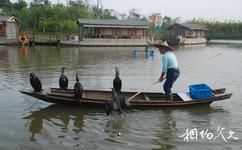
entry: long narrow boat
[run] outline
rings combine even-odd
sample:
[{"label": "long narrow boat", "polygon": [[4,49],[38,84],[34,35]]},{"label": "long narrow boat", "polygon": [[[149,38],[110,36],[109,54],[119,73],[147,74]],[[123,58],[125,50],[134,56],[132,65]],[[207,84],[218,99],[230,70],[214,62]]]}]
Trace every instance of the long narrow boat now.
[{"label": "long narrow boat", "polygon": [[[188,93],[174,93],[172,101],[167,100],[165,95],[161,93],[142,92],[138,95],[129,101],[129,105],[131,108],[136,107],[162,107],[173,106],[178,107],[183,106],[204,105],[208,105],[215,101],[218,101],[228,99],[232,96],[232,93],[225,93],[225,88],[218,89],[212,90],[212,96],[205,99],[192,99]],[[30,91],[19,91],[22,93],[41,100],[52,103],[62,104],[81,105],[85,105],[100,106],[104,107],[105,103],[112,100],[112,91],[90,90],[85,90],[83,93],[81,98],[75,98],[74,95],[73,89],[63,90],[56,88],[52,88],[40,92]],[[122,92],[118,94],[123,99],[127,99],[137,93],[135,92]],[[125,105],[127,103],[121,103],[121,105]]]}]

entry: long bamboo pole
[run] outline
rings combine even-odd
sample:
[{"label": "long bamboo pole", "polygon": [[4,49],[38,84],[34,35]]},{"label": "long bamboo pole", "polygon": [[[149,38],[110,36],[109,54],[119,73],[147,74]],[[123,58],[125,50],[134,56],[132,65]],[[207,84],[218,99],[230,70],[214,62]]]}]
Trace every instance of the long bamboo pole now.
[{"label": "long bamboo pole", "polygon": [[[204,59],[192,64],[192,65],[182,70],[182,72],[183,72],[187,71],[196,66],[202,63],[206,60],[208,60],[216,57],[222,55],[222,53],[218,53],[218,54],[211,56],[207,57],[207,59]],[[157,81],[152,84],[144,88],[129,98],[128,101],[129,101],[141,93],[151,88],[155,85],[159,83],[159,81]]]}]

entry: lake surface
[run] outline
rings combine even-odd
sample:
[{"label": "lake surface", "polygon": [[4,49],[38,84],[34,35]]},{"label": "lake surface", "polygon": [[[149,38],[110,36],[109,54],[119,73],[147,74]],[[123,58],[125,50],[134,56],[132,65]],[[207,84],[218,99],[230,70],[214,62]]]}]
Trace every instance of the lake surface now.
[{"label": "lake surface", "polygon": [[[93,89],[110,90],[115,73],[114,67],[119,67],[121,77],[123,84],[122,91],[138,91],[151,84],[159,78],[161,61],[159,52],[155,49],[155,56],[147,58],[144,53],[140,53],[135,57],[131,55],[134,49],[144,51],[144,48],[124,48],[120,47],[106,48],[91,47],[85,48],[70,48],[42,47],[28,48],[8,47],[0,46],[0,82],[0,150],[16,149],[19,150],[46,149],[57,150],[76,149],[101,149],[105,150],[110,149],[128,149],[132,150],[141,149],[167,150],[208,149],[212,150],[225,149],[242,149],[242,83],[241,79],[242,75],[242,44],[221,44],[193,46],[176,48],[175,53],[178,59],[181,71],[181,75],[174,85],[173,92],[187,92],[189,84],[205,83],[214,88],[219,88],[226,87],[228,92],[233,92],[232,98],[228,100],[215,102],[209,106],[203,107],[179,108],[168,108],[144,110],[140,109],[124,110],[125,115],[114,114],[113,116],[106,116],[104,109],[88,108],[57,105],[40,101],[34,98],[19,93],[18,90],[31,89],[29,81],[29,73],[33,71],[41,80],[43,88],[58,87],[58,81],[61,71],[61,67],[66,66],[66,74],[69,79],[69,88],[73,88],[75,81],[75,75],[78,71],[82,83],[85,89]],[[162,91],[162,84],[159,84],[148,90],[152,92]],[[185,132],[189,133],[187,138]]]}]

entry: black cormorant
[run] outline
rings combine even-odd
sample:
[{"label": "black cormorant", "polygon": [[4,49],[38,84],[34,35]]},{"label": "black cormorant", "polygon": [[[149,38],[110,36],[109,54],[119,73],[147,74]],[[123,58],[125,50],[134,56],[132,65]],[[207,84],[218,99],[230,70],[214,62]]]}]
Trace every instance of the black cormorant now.
[{"label": "black cormorant", "polygon": [[32,71],[30,74],[30,83],[34,90],[39,92],[40,91],[42,90],[42,86],[41,82],[37,76],[35,76],[35,75]]},{"label": "black cormorant", "polygon": [[122,82],[119,76],[119,70],[116,66],[115,68],[116,74],[115,75],[115,79],[113,81],[113,88],[114,88],[116,92],[120,92],[122,87]]},{"label": "black cormorant", "polygon": [[64,75],[64,71],[65,67],[62,67],[62,70],[61,75],[59,79],[59,87],[62,89],[67,89],[68,87],[68,78]]},{"label": "black cormorant", "polygon": [[110,101],[106,101],[105,107],[105,111],[107,115],[110,115],[113,109],[114,110],[118,110],[119,113],[122,113],[121,105],[120,103],[120,99],[116,92],[114,88],[112,88],[112,100]]},{"label": "black cormorant", "polygon": [[82,95],[83,91],[83,87],[81,83],[79,81],[78,73],[76,73],[76,82],[74,86],[74,94],[76,98],[80,98]]}]

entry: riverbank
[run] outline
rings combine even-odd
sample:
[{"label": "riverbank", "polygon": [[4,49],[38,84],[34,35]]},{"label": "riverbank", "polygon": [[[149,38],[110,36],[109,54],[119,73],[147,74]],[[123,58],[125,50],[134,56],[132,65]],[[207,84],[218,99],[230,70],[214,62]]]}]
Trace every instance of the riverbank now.
[{"label": "riverbank", "polygon": [[224,40],[220,40],[219,38],[219,40],[213,39],[215,40],[211,40],[207,43],[222,43],[227,44],[225,43],[230,44],[242,44],[242,40],[226,40],[228,39]]}]

